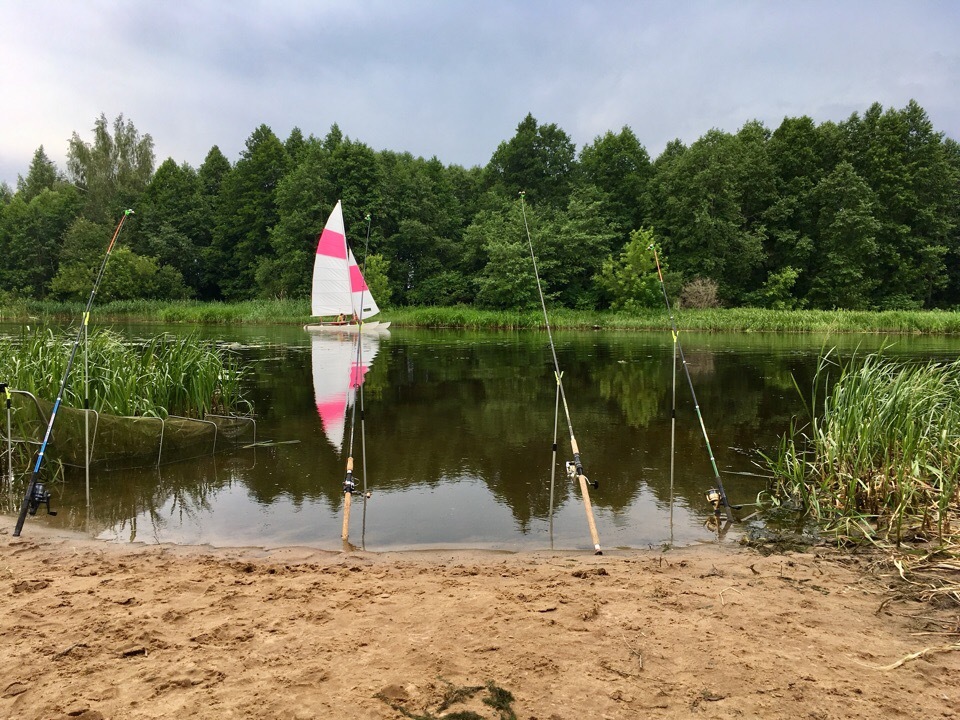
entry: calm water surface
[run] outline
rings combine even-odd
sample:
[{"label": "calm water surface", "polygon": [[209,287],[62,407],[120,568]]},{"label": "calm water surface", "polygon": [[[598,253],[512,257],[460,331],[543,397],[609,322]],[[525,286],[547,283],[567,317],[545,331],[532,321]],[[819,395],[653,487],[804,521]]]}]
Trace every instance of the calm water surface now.
[{"label": "calm water surface", "polygon": [[[410,330],[396,327],[386,337],[368,339],[362,347],[364,423],[358,411],[352,438],[358,483],[365,481],[373,496],[364,504],[355,498],[351,517],[350,542],[369,550],[413,548],[588,549],[592,547],[579,488],[564,476],[563,463],[570,458],[569,434],[561,405],[554,506],[550,505],[551,460],[557,387],[546,334]],[[340,550],[345,459],[351,440],[351,367],[357,351],[351,339],[309,335],[298,328],[201,328],[203,336],[237,344],[236,352],[250,365],[249,396],[255,405],[258,441],[276,443],[153,468],[93,472],[88,506],[82,470],[52,486],[59,515],[29,518],[23,534],[35,523],[81,530],[106,540],[242,546],[306,545]],[[683,370],[678,368],[673,488],[670,481],[673,344],[669,333],[555,332],[555,341],[573,426],[587,476],[600,486],[590,494],[603,547],[647,547],[717,540],[704,494],[715,480]],[[766,484],[758,452],[770,451],[803,405],[793,383],[808,387],[822,347],[837,347],[844,356],[895,343],[886,353],[917,359],[952,359],[960,350],[960,339],[942,338],[685,333],[681,338],[704,421],[728,495],[734,503],[752,503]],[[156,326],[122,327],[131,338],[198,331]]]}]

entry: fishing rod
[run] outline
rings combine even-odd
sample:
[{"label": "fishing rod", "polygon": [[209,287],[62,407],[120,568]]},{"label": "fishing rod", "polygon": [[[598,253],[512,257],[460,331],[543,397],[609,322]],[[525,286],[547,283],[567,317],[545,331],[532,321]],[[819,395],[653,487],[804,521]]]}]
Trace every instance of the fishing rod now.
[{"label": "fishing rod", "polygon": [[12,535],[16,537],[20,536],[27,514],[35,515],[41,504],[45,504],[49,515],[56,515],[50,508],[50,493],[38,479],[47,446],[50,440],[58,411],[63,399],[71,369],[79,346],[84,336],[85,330],[89,322],[90,312],[114,245],[127,218],[135,213],[131,208],[124,212],[115,229],[96,277],[82,318],[82,322],[65,368],[44,436],[21,506],[19,516]]},{"label": "fishing rod", "polygon": [[12,455],[12,429],[11,406],[11,394],[9,389],[7,383],[0,383],[0,393],[5,398],[7,433],[7,445],[8,467],[6,478],[12,487],[13,478]]},{"label": "fishing rod", "polygon": [[567,463],[567,472],[570,477],[578,479],[580,486],[589,528],[594,546],[595,554],[600,555],[602,552],[594,518],[589,493],[588,485],[592,484],[594,488],[598,488],[598,482],[590,482],[585,476],[578,446],[574,433],[568,405],[562,381],[562,374],[560,370],[548,317],[534,250],[525,211],[525,192],[521,190],[520,195],[522,214],[537,286],[553,360],[559,395],[564,408],[570,439],[571,448],[574,460]]},{"label": "fishing rod", "polygon": [[679,338],[679,334],[667,293],[655,242],[651,242],[647,249],[653,251],[660,283],[670,321],[675,350],[679,355],[688,383],[694,406],[700,425],[717,486],[707,491],[706,496],[713,507],[716,515],[720,515],[720,506],[724,508],[729,523],[734,521],[732,510],[727,498],[717,466],[692,381],[690,373]]},{"label": "fishing rod", "polygon": [[[366,500],[371,496],[367,489],[366,472],[365,420],[363,402],[362,338],[363,295],[366,289],[365,278],[361,289],[359,314],[357,314],[357,345],[356,362],[351,372],[354,390],[359,396],[361,428],[361,457],[364,470],[362,496],[364,501],[363,512],[363,526],[361,538],[365,535]],[[349,534],[349,517],[353,494],[356,490],[356,484],[353,473],[353,448],[356,423],[357,400],[355,399],[351,413],[351,428],[345,480],[343,484],[344,502],[344,513],[341,538],[346,544]],[[364,259],[361,275],[365,276],[371,225],[371,217],[369,213],[365,217],[367,224]]]}]

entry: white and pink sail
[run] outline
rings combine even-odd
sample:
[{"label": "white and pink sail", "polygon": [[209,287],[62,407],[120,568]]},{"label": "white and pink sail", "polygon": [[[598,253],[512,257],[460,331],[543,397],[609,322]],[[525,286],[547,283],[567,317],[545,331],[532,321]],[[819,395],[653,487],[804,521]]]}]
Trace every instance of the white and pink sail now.
[{"label": "white and pink sail", "polygon": [[352,321],[354,317],[364,320],[379,313],[379,308],[368,287],[346,239],[341,203],[338,201],[318,239],[313,275],[311,299],[311,315],[320,317],[341,316],[347,321]]}]

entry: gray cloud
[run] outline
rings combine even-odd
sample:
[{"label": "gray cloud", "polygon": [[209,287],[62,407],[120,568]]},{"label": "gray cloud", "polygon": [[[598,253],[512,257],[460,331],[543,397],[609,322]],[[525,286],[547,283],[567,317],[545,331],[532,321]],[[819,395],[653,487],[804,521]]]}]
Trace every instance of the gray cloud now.
[{"label": "gray cloud", "polygon": [[343,132],[376,148],[409,152],[467,166],[485,164],[499,142],[509,139],[526,112],[563,128],[580,147],[607,131],[629,125],[655,157],[673,137],[689,143],[713,127],[734,131],[753,118],[774,129],[785,116],[809,115],[818,121],[842,120],[874,102],[901,108],[913,97],[926,109],[937,129],[960,138],[960,56],[956,41],[960,27],[960,3],[869,0],[785,2],[750,0],[668,2],[543,0],[470,2],[429,0],[167,2],[143,0],[90,0],[74,2],[0,0],[0,65],[6,69],[0,84],[0,179],[13,185],[40,144],[62,168],[71,132],[89,140],[92,123],[102,111],[111,120],[121,112],[155,140],[158,155],[197,166],[215,143],[235,161],[252,131],[263,122],[284,138],[294,126],[321,137],[337,122]]}]

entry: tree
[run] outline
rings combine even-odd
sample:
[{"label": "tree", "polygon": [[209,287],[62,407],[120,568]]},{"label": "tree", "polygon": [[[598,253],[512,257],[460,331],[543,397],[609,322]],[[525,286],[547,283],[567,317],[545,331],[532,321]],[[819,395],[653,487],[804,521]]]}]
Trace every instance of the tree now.
[{"label": "tree", "polygon": [[820,182],[814,192],[818,207],[818,245],[812,273],[813,279],[808,297],[811,306],[824,309],[870,309],[872,293],[884,279],[878,266],[878,247],[876,237],[881,225],[874,216],[877,198],[850,163],[842,161],[832,173]]},{"label": "tree", "polygon": [[46,154],[42,145],[35,151],[26,179],[18,175],[17,188],[17,193],[25,202],[29,202],[43,190],[53,190],[62,179],[55,165]]},{"label": "tree", "polygon": [[[516,216],[515,204],[513,214],[508,207],[502,212],[481,211],[465,232],[465,243],[481,247],[487,262],[475,280],[477,289],[476,302],[480,307],[495,309],[529,309],[535,307],[539,301],[528,245],[521,221]],[[528,217],[533,233],[537,226],[536,214],[530,211]]]},{"label": "tree", "polygon": [[558,208],[566,206],[576,170],[575,146],[567,134],[555,124],[539,125],[530,113],[518,125],[516,135],[510,140],[499,145],[487,166],[488,186],[496,187],[501,194],[508,198],[515,198],[520,191],[525,191],[530,202],[543,204]]},{"label": "tree", "polygon": [[220,189],[223,179],[233,168],[218,146],[214,145],[207,154],[196,175],[199,187],[199,209],[202,214],[203,221],[196,229],[197,234],[192,238],[199,255],[198,261],[200,278],[196,285],[197,297],[202,300],[219,298],[219,283],[218,254],[212,246],[213,240],[213,231],[219,212]]},{"label": "tree", "polygon": [[957,176],[947,157],[942,133],[936,133],[924,110],[912,99],[903,110],[889,109],[885,112],[877,102],[860,117],[855,114],[844,125],[850,163],[876,196],[876,219],[879,223],[876,233],[878,259],[884,283],[878,286],[875,304],[879,307],[912,308],[930,304],[936,294],[945,287],[948,275],[945,260],[956,217]]},{"label": "tree", "polygon": [[96,222],[110,222],[119,217],[124,210],[135,205],[137,199],[148,183],[154,168],[153,138],[148,134],[141,136],[130,119],[125,122],[122,114],[115,119],[111,136],[105,114],[101,114],[95,122],[93,143],[85,143],[75,131],[69,142],[67,167],[70,178],[84,193],[84,216]]},{"label": "tree", "polygon": [[[112,252],[98,290],[98,299],[102,302],[135,299],[183,299],[190,295],[178,271],[168,266],[162,267],[152,258],[140,256],[125,246],[118,246]],[[84,262],[75,262],[63,265],[51,285],[52,295],[64,300],[82,301],[88,298],[100,263],[92,266]]]},{"label": "tree", "polygon": [[204,284],[204,269],[202,265],[201,250],[195,243],[195,238],[206,238],[208,221],[204,211],[204,201],[197,172],[187,164],[179,165],[170,157],[160,165],[141,197],[136,217],[135,232],[127,236],[128,244],[137,254],[155,258],[161,266],[171,266],[177,270],[196,294],[200,293]]},{"label": "tree", "polygon": [[593,185],[575,190],[571,195],[568,206],[561,212],[543,212],[543,228],[533,239],[537,250],[542,282],[549,288],[549,297],[563,306],[590,310],[598,305],[599,291],[594,279],[601,268],[603,260],[618,244],[620,229],[604,212],[603,196]]},{"label": "tree", "polygon": [[610,221],[615,223],[626,236],[628,228],[640,227],[645,219],[643,199],[645,195],[647,183],[652,173],[650,158],[646,150],[629,127],[624,126],[618,135],[609,131],[583,148],[580,153],[579,162],[582,180],[593,185],[604,194],[605,213]]},{"label": "tree", "polygon": [[[611,309],[619,311],[635,312],[644,308],[659,307],[663,301],[655,262],[650,245],[656,241],[652,228],[642,228],[630,232],[630,240],[617,256],[608,255],[604,260],[597,278],[598,285],[602,288]],[[661,259],[662,266],[666,268],[666,259]]]},{"label": "tree", "polygon": [[391,258],[391,290],[397,303],[436,304],[453,304],[472,300],[471,287],[464,276],[463,259],[460,244],[464,222],[461,206],[448,175],[437,159],[426,160],[404,153],[381,152],[378,157],[380,169],[382,203],[376,229],[384,235],[379,251]]},{"label": "tree", "polygon": [[0,234],[0,253],[6,259],[0,270],[0,288],[24,297],[42,298],[46,296],[49,284],[56,272],[60,261],[62,238],[80,210],[82,199],[76,189],[69,185],[61,185],[57,190],[45,189],[26,203],[18,193],[5,209]]},{"label": "tree", "polygon": [[274,252],[269,239],[269,232],[279,218],[276,201],[276,190],[288,167],[288,158],[281,142],[268,126],[262,124],[248,138],[240,159],[222,181],[213,238],[214,259],[220,272],[219,285],[222,296],[229,300],[249,299],[257,295],[256,272],[263,259],[272,257]]},{"label": "tree", "polygon": [[765,260],[763,226],[747,219],[744,210],[761,204],[744,189],[752,180],[743,174],[749,141],[712,129],[687,149],[679,145],[670,147],[666,158],[655,163],[656,173],[650,184],[651,213],[666,252],[683,278],[706,277],[718,283],[722,300],[736,304],[758,284]]}]

